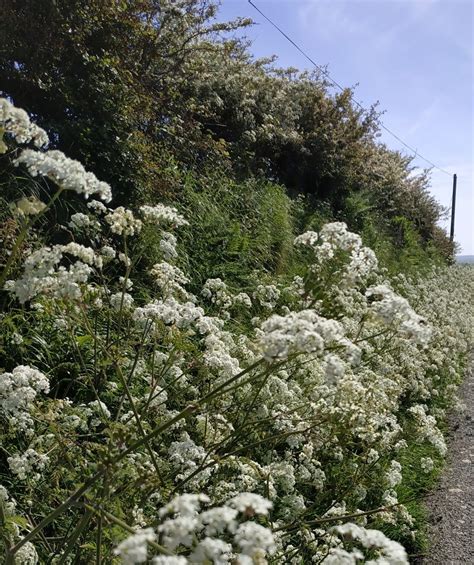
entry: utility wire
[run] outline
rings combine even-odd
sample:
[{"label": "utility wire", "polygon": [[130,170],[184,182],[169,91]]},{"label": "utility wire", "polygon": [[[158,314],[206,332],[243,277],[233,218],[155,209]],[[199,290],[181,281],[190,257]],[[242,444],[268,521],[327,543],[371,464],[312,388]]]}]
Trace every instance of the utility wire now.
[{"label": "utility wire", "polygon": [[[249,4],[258,12],[282,35],[317,69],[338,89],[344,92],[346,89],[333,79],[326,70],[315,62],[295,41],[267,16],[250,0],[248,0]],[[423,160],[429,164],[434,168],[452,177],[453,174],[440,167],[422,155],[415,149],[405,142],[391,130],[382,123],[380,121],[380,127],[388,133],[409,150],[417,157]],[[368,111],[357,101],[351,93],[350,99],[365,113]]]}]

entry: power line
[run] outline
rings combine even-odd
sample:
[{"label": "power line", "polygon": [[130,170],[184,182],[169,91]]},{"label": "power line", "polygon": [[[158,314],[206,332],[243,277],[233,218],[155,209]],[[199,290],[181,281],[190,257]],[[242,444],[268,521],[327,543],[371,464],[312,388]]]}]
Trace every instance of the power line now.
[{"label": "power line", "polygon": [[[346,89],[333,79],[326,70],[315,62],[295,41],[257,7],[251,0],[248,0],[249,4],[258,12],[282,35],[317,69],[337,88],[344,92]],[[405,147],[415,154],[415,156],[423,160],[429,164],[434,168],[452,177],[453,174],[440,167],[425,157],[404,141],[390,129],[380,122],[380,127],[393,137]],[[354,98],[351,93],[350,97],[354,104],[356,104],[363,112],[367,112],[366,108]]]}]

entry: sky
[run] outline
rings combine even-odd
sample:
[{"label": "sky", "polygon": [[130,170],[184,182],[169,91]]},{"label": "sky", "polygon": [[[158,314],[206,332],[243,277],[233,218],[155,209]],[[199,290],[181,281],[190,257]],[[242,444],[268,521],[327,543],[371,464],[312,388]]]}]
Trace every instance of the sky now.
[{"label": "sky", "polygon": [[[333,79],[343,86],[356,86],[354,97],[366,107],[378,102],[378,109],[384,111],[382,122],[409,145],[449,174],[433,169],[430,190],[440,203],[451,208],[452,174],[457,173],[457,195],[455,239],[460,245],[462,254],[474,255],[474,72],[473,49],[474,0],[253,0],[255,5],[279,26],[318,64],[325,66]],[[238,16],[251,17],[256,24],[244,33],[252,42],[251,51],[257,57],[276,55],[282,67],[311,68],[311,64],[245,0],[222,0],[218,19],[227,20]],[[391,148],[411,153],[385,131],[380,139]],[[413,164],[422,169],[431,166],[417,156]],[[441,224],[449,230],[449,218]]]}]

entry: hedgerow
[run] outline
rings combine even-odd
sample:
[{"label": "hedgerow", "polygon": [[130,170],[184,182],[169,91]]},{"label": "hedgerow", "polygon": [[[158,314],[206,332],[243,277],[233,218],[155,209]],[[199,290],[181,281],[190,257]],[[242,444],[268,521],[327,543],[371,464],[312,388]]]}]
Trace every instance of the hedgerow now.
[{"label": "hedgerow", "polygon": [[[1,543],[5,563],[305,563],[408,563],[407,551],[419,535],[417,517],[410,513],[414,499],[413,477],[435,472],[447,450],[439,425],[454,397],[472,337],[474,279],[469,268],[437,268],[419,281],[400,275],[389,278],[373,251],[342,222],[332,222],[297,236],[292,245],[300,273],[291,278],[258,271],[247,277],[245,290],[214,275],[203,283],[195,280],[192,265],[199,263],[200,256],[181,262],[178,241],[194,221],[177,209],[155,201],[132,209],[112,205],[112,188],[57,150],[47,150],[48,136],[5,98],[0,101],[0,126],[4,132],[3,157],[16,170],[21,182],[10,172],[8,194],[14,194],[5,212],[4,263],[0,276],[2,290],[0,402],[0,503]],[[154,265],[146,260],[148,245],[153,239]],[[81,213],[75,209],[80,198],[84,203]]]}]

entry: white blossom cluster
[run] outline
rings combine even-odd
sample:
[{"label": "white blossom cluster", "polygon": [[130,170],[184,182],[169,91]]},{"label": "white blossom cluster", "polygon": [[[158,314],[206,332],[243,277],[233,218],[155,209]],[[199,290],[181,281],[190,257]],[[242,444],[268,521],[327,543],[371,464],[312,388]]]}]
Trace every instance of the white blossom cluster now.
[{"label": "white blossom cluster", "polygon": [[324,349],[326,344],[339,344],[344,336],[344,328],[336,320],[328,320],[318,315],[312,310],[304,310],[299,312],[292,312],[285,316],[273,315],[261,325],[262,334],[261,341],[264,356],[268,361],[286,359],[292,354],[305,353],[321,353]]},{"label": "white blossom cluster", "polygon": [[23,109],[17,108],[5,98],[0,98],[0,133],[2,129],[6,132],[12,135],[17,143],[22,144],[33,142],[36,147],[41,147],[47,144],[49,140],[46,132],[35,124],[31,122],[27,113]]},{"label": "white blossom cluster", "polygon": [[46,177],[56,183],[61,189],[74,191],[79,194],[83,194],[86,199],[96,193],[101,200],[107,202],[111,201],[112,196],[110,186],[106,183],[98,180],[94,174],[86,171],[80,162],[69,158],[63,152],[56,150],[50,150],[44,153],[28,149],[23,150],[15,161],[16,166],[24,164],[33,177],[40,176]]},{"label": "white blossom cluster", "polygon": [[[250,493],[243,493],[228,501],[226,505],[200,510],[201,506],[210,503],[209,497],[202,494],[186,494],[177,497],[159,510],[158,514],[163,521],[156,529],[150,528],[141,529],[124,540],[115,548],[115,554],[120,556],[122,563],[129,565],[146,562],[148,557],[148,544],[159,541],[171,555],[159,555],[152,558],[153,564],[191,563],[212,563],[223,565],[235,562],[244,565],[250,565],[254,563],[267,563],[265,556],[274,553],[276,546],[273,535],[268,528],[247,519],[255,515],[266,516],[273,505],[261,496]],[[229,535],[227,542],[215,536]],[[181,555],[174,554],[178,549]]]},{"label": "white blossom cluster", "polygon": [[431,330],[424,318],[418,315],[411,307],[409,303],[405,298],[398,295],[386,285],[377,285],[367,289],[366,296],[373,300],[370,308],[372,312],[388,325],[396,325],[401,332],[408,337],[414,339],[417,343],[424,344],[429,341],[431,334]]},{"label": "white blossom cluster", "polygon": [[16,367],[11,373],[7,372],[0,374],[0,415],[21,430],[27,430],[32,424],[30,412],[38,393],[49,393],[49,379],[42,373],[33,367],[21,365]]},{"label": "white blossom cluster", "polygon": [[14,215],[21,216],[32,216],[40,214],[46,208],[46,204],[34,196],[27,197],[23,197],[19,200],[11,204],[10,207]]},{"label": "white blossom cluster", "polygon": [[[43,247],[31,253],[25,260],[23,275],[15,281],[7,281],[6,289],[15,294],[22,304],[40,294],[47,294],[54,297],[67,297],[75,299],[81,298],[81,284],[86,283],[94,267],[102,268],[102,259],[93,249],[74,242],[64,245],[56,245],[52,247]],[[60,264],[64,257],[69,255],[74,257],[78,260],[66,266]]]},{"label": "white blossom cluster", "polygon": [[119,235],[132,236],[140,232],[142,225],[141,220],[135,218],[132,211],[120,206],[108,213],[105,217],[106,222],[109,224],[112,232]]}]

